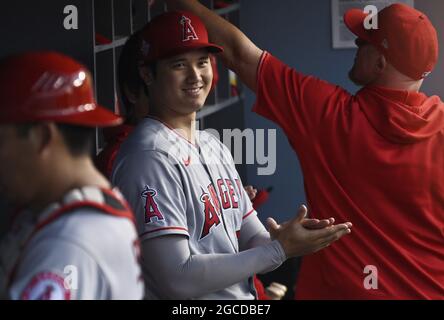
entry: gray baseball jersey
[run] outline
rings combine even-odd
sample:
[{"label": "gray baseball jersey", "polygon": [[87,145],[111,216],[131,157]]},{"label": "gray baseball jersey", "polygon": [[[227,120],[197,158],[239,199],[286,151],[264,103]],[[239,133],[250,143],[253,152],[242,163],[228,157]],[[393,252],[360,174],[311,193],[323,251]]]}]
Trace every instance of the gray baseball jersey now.
[{"label": "gray baseball jersey", "polygon": [[139,261],[139,245],[132,215],[118,191],[101,189],[94,187],[85,187],[80,189],[75,189],[66,194],[60,202],[52,204],[38,215],[30,212],[22,212],[18,215],[11,231],[1,243],[1,285],[11,299],[49,300],[100,299],[139,299],[143,297],[144,288]]},{"label": "gray baseball jersey", "polygon": [[[239,252],[237,233],[245,222],[256,214],[241,182],[229,150],[215,137],[199,130],[196,134],[196,144],[192,144],[175,131],[156,119],[148,118],[142,121],[123,144],[117,157],[112,174],[112,181],[122,192],[135,212],[138,230],[141,241],[166,235],[183,235],[189,238],[190,253],[193,255],[217,253],[222,254],[230,254]],[[249,278],[230,287],[198,298],[225,299],[234,298],[253,299]],[[146,279],[155,277],[156,270],[151,270],[149,260],[156,257],[146,257],[143,267]],[[162,298],[158,289],[149,281],[146,285],[147,295],[153,298]]]}]

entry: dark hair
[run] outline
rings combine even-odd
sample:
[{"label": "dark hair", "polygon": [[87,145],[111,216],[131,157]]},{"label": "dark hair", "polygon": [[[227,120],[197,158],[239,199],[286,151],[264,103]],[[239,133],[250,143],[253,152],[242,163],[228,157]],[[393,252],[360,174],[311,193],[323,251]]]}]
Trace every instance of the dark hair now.
[{"label": "dark hair", "polygon": [[[60,132],[71,155],[75,157],[79,156],[88,155],[92,155],[94,151],[93,149],[94,145],[95,129],[94,127],[89,127],[73,125],[59,123],[55,123]],[[30,124],[21,124],[17,125],[17,132],[20,137],[27,137],[31,129],[35,126],[40,125],[37,123]]]},{"label": "dark hair", "polygon": [[[137,30],[128,39],[122,49],[118,63],[118,72],[117,72],[120,95],[123,103],[123,109],[126,119],[126,123],[136,123],[138,119],[135,119],[135,106],[128,98],[125,91],[125,88],[131,92],[135,96],[137,96],[142,89],[148,97],[148,90],[139,72],[139,63],[141,60],[141,56],[140,52],[141,42],[140,35],[142,30]],[[149,68],[154,77],[156,76],[156,63],[155,62],[144,65]]]},{"label": "dark hair", "polygon": [[134,117],[134,105],[128,98],[124,89],[125,87],[136,96],[138,95],[140,89],[143,85],[143,81],[139,75],[138,64],[140,53],[139,54],[140,46],[140,38],[139,40],[140,31],[136,31],[129,37],[124,46],[120,55],[118,63],[118,81],[120,93],[127,121],[131,121]]},{"label": "dark hair", "polygon": [[61,133],[70,152],[72,156],[92,155],[94,151],[95,127],[89,127],[72,125],[56,123],[57,126]]}]

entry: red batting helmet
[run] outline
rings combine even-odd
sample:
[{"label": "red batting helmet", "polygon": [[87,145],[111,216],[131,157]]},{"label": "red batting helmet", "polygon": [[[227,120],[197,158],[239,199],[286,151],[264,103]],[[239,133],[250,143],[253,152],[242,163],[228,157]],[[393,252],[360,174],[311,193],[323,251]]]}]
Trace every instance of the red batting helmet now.
[{"label": "red batting helmet", "polygon": [[43,121],[49,121],[84,126],[111,126],[120,124],[122,119],[106,109],[98,105],[94,98],[90,72],[83,65],[64,55],[54,52],[28,52],[0,59],[0,123],[25,123]]}]

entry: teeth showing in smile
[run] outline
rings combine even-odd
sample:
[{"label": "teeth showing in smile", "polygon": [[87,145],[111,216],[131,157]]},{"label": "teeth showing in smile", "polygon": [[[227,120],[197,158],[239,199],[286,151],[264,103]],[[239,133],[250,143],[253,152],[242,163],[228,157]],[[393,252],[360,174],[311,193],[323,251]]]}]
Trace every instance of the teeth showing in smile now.
[{"label": "teeth showing in smile", "polygon": [[185,92],[189,93],[194,94],[198,93],[201,89],[202,88],[193,88],[189,89],[184,89]]}]

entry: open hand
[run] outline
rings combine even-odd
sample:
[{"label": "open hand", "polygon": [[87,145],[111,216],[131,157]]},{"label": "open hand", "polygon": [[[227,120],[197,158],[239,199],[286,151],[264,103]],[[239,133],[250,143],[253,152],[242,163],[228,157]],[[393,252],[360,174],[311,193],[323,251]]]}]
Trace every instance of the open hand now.
[{"label": "open hand", "polygon": [[256,196],[257,194],[257,188],[256,190],[253,186],[249,185],[247,186],[244,187],[244,188],[248,195],[251,202]]},{"label": "open hand", "polygon": [[265,291],[267,296],[272,300],[281,300],[285,295],[287,291],[287,287],[284,285],[279,283],[273,282],[268,286],[266,287]]},{"label": "open hand", "polygon": [[316,252],[328,246],[333,242],[345,235],[351,233],[352,224],[350,222],[333,225],[334,219],[327,219],[323,220],[313,219],[304,219],[307,213],[307,209],[303,204],[299,209],[295,217],[288,221],[282,224],[278,224],[274,219],[268,217],[267,222],[271,238],[276,239],[280,242],[288,258],[304,255]]}]

